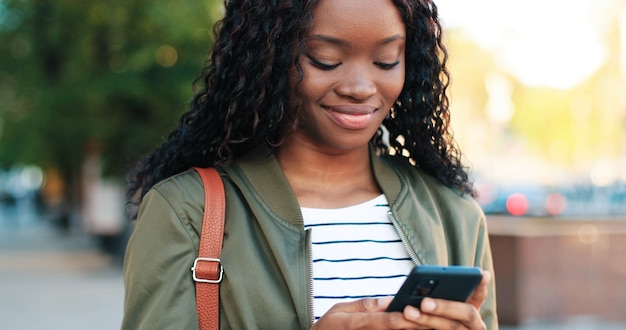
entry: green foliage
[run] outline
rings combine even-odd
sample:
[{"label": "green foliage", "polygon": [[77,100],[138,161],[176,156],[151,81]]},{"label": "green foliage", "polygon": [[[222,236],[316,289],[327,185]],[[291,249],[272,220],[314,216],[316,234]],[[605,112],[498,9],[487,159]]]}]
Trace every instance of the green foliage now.
[{"label": "green foliage", "polygon": [[211,27],[221,13],[222,1],[149,0],[55,0],[0,0],[0,44],[4,45],[0,55],[0,167],[18,163],[34,163],[46,167],[57,167],[67,175],[77,175],[88,148],[102,149],[107,173],[121,176],[139,156],[158,145],[170,130],[192,96],[192,82],[199,75],[213,38]]}]

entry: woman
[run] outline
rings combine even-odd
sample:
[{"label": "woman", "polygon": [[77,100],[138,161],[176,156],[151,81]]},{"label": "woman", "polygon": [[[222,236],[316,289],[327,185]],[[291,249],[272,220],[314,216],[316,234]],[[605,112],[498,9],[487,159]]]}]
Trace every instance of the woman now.
[{"label": "woman", "polygon": [[[365,0],[273,1],[243,0],[227,1],[225,17],[218,25],[217,39],[203,77],[204,86],[167,140],[138,165],[130,185],[130,196],[141,196],[141,206],[125,260],[126,301],[123,329],[197,328],[194,284],[189,269],[196,257],[202,220],[204,193],[199,176],[190,167],[217,167],[226,188],[226,216],[221,261],[225,275],[220,287],[220,328],[246,329],[349,328],[394,329],[497,328],[491,256],[484,216],[472,197],[473,191],[448,128],[446,51],[442,44],[436,6],[428,0]],[[453,264],[477,266],[485,270],[483,281],[466,303],[426,298],[419,309],[410,306],[401,312],[384,312],[392,297],[414,264]]]}]

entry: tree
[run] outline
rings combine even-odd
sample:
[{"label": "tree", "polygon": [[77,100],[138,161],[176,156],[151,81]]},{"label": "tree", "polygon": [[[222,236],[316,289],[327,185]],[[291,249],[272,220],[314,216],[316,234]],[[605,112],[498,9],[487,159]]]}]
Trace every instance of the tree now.
[{"label": "tree", "polygon": [[124,0],[0,0],[0,43],[6,50],[0,51],[0,165],[5,167],[20,163],[37,164],[45,168],[58,170],[70,189],[75,188],[83,161],[90,152],[102,152],[106,174],[120,178],[139,156],[158,145],[166,133],[170,130],[192,96],[192,82],[199,74],[212,40],[211,25],[221,14],[222,3],[218,1],[165,0],[156,2],[145,0],[128,1]]}]

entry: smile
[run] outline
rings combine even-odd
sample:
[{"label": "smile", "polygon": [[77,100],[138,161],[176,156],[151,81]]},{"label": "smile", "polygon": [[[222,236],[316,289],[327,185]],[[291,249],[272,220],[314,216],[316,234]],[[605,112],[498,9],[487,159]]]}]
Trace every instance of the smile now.
[{"label": "smile", "polygon": [[362,129],[368,127],[372,121],[378,108],[366,105],[348,105],[346,106],[322,106],[325,112],[337,125],[346,129],[355,130]]}]

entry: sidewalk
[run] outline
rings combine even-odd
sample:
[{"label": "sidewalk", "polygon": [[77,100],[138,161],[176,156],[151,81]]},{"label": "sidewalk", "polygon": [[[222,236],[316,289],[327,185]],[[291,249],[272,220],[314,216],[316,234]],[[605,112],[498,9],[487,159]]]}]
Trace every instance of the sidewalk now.
[{"label": "sidewalk", "polygon": [[121,324],[123,301],[123,286],[121,269],[112,262],[111,258],[99,252],[89,237],[76,233],[64,235],[56,231],[41,220],[32,220],[8,221],[5,216],[0,223],[0,298],[0,328],[5,329],[40,330],[80,330],[85,329],[102,330],[119,329]]}]

